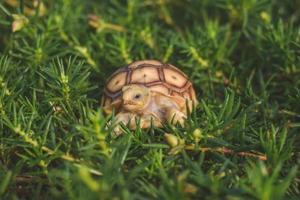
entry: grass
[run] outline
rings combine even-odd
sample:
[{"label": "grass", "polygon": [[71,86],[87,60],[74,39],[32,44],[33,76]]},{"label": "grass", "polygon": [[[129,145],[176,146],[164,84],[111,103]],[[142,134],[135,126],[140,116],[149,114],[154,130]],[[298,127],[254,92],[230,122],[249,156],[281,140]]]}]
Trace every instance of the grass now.
[{"label": "grass", "polygon": [[[299,1],[261,0],[216,0],[190,1],[186,0],[124,1],[119,0],[87,1],[71,0],[41,1],[35,5],[30,1],[1,0],[0,6],[0,199],[260,199],[264,200],[279,199],[298,199],[300,195],[300,152],[300,28]],[[102,89],[108,76],[117,69],[133,61],[143,59],[155,59],[174,64],[187,74],[194,84],[200,104],[191,114],[185,128],[168,125],[162,129],[137,130],[132,132],[124,127],[124,136],[116,139],[111,137],[111,130],[105,128],[107,117],[103,115],[99,103]],[[241,156],[242,151],[268,157],[265,161],[249,156]]]}]

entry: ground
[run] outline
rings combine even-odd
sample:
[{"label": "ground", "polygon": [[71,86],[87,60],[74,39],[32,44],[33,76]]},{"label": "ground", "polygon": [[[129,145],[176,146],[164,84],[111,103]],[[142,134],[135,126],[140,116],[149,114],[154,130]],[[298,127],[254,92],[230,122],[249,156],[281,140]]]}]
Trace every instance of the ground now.
[{"label": "ground", "polygon": [[[2,0],[0,4],[0,198],[5,199],[260,199],[264,200],[279,199],[298,199],[300,195],[300,152],[300,22],[299,1],[263,0],[146,0],[103,0],[99,1],[61,0],[54,1]],[[104,116],[99,105],[103,86],[111,73],[131,62],[142,59],[155,59],[175,65],[187,74],[194,84],[200,104],[190,114],[185,127],[167,125],[163,128],[131,131],[124,127],[124,136],[117,138],[112,137],[110,128],[106,128],[106,121],[114,116]]]}]

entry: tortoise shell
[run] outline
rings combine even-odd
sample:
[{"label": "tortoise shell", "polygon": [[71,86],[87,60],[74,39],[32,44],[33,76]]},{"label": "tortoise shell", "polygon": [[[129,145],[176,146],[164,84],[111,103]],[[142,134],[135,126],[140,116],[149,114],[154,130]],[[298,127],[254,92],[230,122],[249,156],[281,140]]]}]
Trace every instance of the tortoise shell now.
[{"label": "tortoise shell", "polygon": [[166,95],[183,97],[189,100],[191,100],[197,103],[195,92],[193,87],[187,76],[180,70],[174,66],[170,64],[165,64],[161,62],[154,60],[143,60],[134,62],[125,67],[121,68],[111,75],[106,84],[104,89],[104,93],[102,97],[101,104],[103,107],[108,106],[114,101],[121,98],[122,90],[123,86],[131,84],[140,84],[145,86],[149,88],[153,91],[162,93]]}]

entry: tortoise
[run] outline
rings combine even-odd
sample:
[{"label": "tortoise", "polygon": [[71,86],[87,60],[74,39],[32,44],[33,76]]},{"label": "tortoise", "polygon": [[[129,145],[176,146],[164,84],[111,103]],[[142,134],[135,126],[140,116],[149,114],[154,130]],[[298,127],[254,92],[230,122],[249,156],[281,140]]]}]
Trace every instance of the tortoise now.
[{"label": "tortoise", "polygon": [[[187,110],[193,108],[193,106],[197,105],[197,100],[192,83],[184,73],[173,65],[154,60],[140,60],[132,63],[125,67],[121,68],[111,75],[105,86],[101,102],[103,109],[106,114],[111,114],[114,109],[116,116],[115,115],[116,124],[124,123],[129,125],[129,129],[135,130],[137,122],[133,119],[139,119],[141,128],[148,128],[152,123],[154,126],[161,127],[166,121],[173,124],[180,123],[182,126],[187,116]],[[116,126],[114,130],[116,134],[121,134],[120,127]]]}]

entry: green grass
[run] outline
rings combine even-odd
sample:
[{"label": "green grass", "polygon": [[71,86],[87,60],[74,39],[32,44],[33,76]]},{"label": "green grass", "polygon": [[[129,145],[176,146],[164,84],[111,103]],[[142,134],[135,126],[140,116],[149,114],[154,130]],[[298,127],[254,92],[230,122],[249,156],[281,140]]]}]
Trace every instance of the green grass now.
[{"label": "green grass", "polygon": [[[263,0],[159,0],[153,1],[119,0],[67,0],[43,1],[44,9],[33,8],[31,1],[21,1],[16,5],[9,4],[12,0],[1,0],[0,8],[0,199],[260,199],[264,200],[285,199],[299,199],[300,190],[300,27],[299,1]],[[107,118],[102,114],[99,104],[102,89],[108,76],[117,69],[133,61],[143,59],[155,59],[174,64],[188,74],[195,86],[200,104],[190,116],[185,128],[168,126],[162,129],[137,130],[132,133],[124,127],[124,136],[115,139],[110,136],[111,130],[105,128]],[[248,152],[267,155],[267,161],[261,161],[256,158],[240,156],[237,152]],[[173,134],[180,143],[171,148],[165,138],[165,133]],[[223,147],[235,151],[228,154],[212,150]],[[199,148],[210,148],[212,151],[202,152]]]}]

